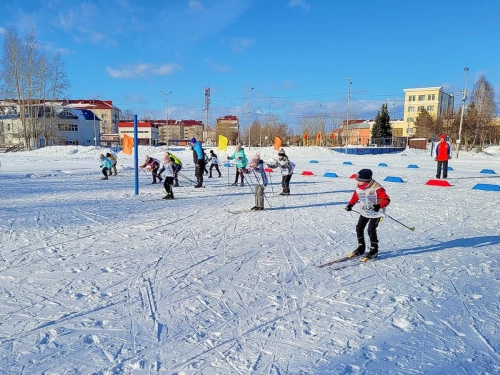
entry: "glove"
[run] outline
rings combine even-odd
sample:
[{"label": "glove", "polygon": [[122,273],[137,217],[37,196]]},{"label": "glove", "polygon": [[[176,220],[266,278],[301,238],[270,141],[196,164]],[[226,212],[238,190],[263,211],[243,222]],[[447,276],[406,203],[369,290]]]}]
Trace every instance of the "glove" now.
[{"label": "glove", "polygon": [[372,206],[371,209],[376,212],[379,212],[380,208],[381,208],[379,204],[376,204]]},{"label": "glove", "polygon": [[437,161],[437,158],[434,158],[435,161]]},{"label": "glove", "polygon": [[238,157],[238,160],[241,160],[241,157]]},{"label": "glove", "polygon": [[448,156],[448,160],[451,160],[452,157],[450,156]]},{"label": "glove", "polygon": [[349,204],[345,207],[346,212],[347,211],[352,211],[352,209],[353,205]]},{"label": "glove", "polygon": [[227,156],[227,160],[231,159],[229,158],[231,157]]}]

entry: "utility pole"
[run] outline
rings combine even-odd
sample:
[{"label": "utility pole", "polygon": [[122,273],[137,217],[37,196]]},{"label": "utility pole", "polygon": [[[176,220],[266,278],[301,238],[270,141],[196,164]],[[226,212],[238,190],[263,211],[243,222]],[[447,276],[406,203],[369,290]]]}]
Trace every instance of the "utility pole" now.
[{"label": "utility pole", "polygon": [[[93,103],[93,118],[94,136],[94,145],[96,148],[97,144],[97,139],[96,126],[96,122],[95,105],[95,99],[99,98],[100,96],[100,94],[98,95],[92,99]],[[99,133],[100,135],[100,132]]]},{"label": "utility pole", "polygon": [[251,113],[250,108],[250,95],[252,90],[254,90],[254,87],[253,87],[249,90],[248,95],[248,137],[249,135],[248,144],[248,149],[250,149],[251,142],[250,125],[250,117]]},{"label": "utility pole", "polygon": [[206,126],[208,128],[209,111],[211,99],[210,101],[210,88],[206,88],[204,89],[205,97],[205,109],[204,107],[205,115],[205,123],[203,128],[202,129],[202,139],[204,139],[205,129]]},{"label": "utility pole", "polygon": [[462,98],[462,106],[460,122],[458,139],[456,141],[457,146],[457,150],[456,154],[458,159],[460,147],[461,140],[461,136],[463,120],[465,109],[465,104],[467,97],[468,76],[469,67],[465,67],[464,70],[466,73],[466,83]]},{"label": "utility pole", "polygon": [[166,122],[165,129],[166,137],[167,149],[168,151],[169,143],[169,141],[168,143],[170,137],[168,123],[168,101],[167,99],[168,95],[172,93],[172,91],[165,93],[163,90],[159,89],[159,93],[160,92],[165,95],[166,111]]}]

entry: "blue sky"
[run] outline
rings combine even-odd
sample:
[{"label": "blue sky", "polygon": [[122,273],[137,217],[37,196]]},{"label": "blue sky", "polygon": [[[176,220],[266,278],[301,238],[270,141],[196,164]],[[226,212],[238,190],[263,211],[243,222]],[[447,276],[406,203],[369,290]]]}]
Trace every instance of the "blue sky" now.
[{"label": "blue sky", "polygon": [[61,52],[71,84],[70,98],[95,98],[111,100],[122,110],[131,109],[140,117],[165,118],[165,97],[159,90],[168,93],[169,118],[204,120],[204,88],[211,87],[210,125],[217,117],[231,114],[240,116],[244,126],[248,118],[248,98],[250,93],[250,120],[272,113],[293,127],[301,117],[321,114],[338,122],[346,118],[348,78],[352,80],[351,91],[350,118],[373,119],[383,103],[387,103],[391,114],[401,119],[404,97],[403,88],[441,86],[458,97],[465,84],[464,67],[469,67],[469,91],[479,75],[484,75],[496,90],[496,101],[500,102],[500,29],[498,25],[500,0],[477,0],[473,2],[450,0],[429,1],[375,0],[207,0],[128,1],[124,0],[91,1],[19,0],[2,4],[0,15],[0,31],[15,27],[20,36],[35,29],[39,42],[50,52]]}]

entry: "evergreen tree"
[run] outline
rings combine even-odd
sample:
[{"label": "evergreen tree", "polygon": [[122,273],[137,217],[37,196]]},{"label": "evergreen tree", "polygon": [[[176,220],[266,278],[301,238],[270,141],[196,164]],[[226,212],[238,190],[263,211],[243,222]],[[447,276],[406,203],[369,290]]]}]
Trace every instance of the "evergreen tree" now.
[{"label": "evergreen tree", "polygon": [[392,130],[391,121],[388,109],[387,104],[383,104],[375,119],[375,122],[372,128],[372,138],[392,138]]},{"label": "evergreen tree", "polygon": [[[430,114],[429,114],[425,108],[420,111],[418,116],[415,121],[415,130],[416,128],[415,134],[417,137],[421,137],[430,138],[433,134],[435,127],[434,120]],[[440,136],[437,133],[436,136]]]}]

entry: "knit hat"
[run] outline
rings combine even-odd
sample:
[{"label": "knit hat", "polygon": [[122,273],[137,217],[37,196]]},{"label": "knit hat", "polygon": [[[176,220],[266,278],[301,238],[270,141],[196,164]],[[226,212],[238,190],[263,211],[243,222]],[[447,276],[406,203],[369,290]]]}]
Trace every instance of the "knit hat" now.
[{"label": "knit hat", "polygon": [[259,154],[255,154],[252,158],[252,162],[254,162],[258,164],[260,161],[260,156]]},{"label": "knit hat", "polygon": [[278,153],[278,156],[285,156],[285,151],[281,148]]},{"label": "knit hat", "polygon": [[197,142],[196,138],[193,137],[190,141],[190,143],[195,144]]},{"label": "knit hat", "polygon": [[372,171],[369,169],[361,169],[356,176],[356,180],[362,182],[370,182],[372,179]]},{"label": "knit hat", "polygon": [[445,134],[441,134],[439,138],[442,139],[446,139],[446,135]]}]

